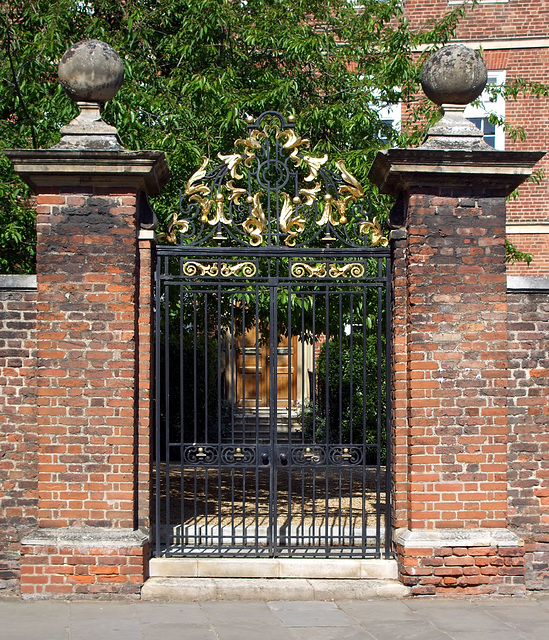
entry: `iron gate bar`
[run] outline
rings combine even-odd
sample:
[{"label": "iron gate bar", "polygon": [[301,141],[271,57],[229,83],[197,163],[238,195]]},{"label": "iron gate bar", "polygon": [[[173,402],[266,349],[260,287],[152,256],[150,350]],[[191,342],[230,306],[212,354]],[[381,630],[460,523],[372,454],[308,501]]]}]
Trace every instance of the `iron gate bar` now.
[{"label": "iron gate bar", "polygon": [[[198,317],[199,307],[203,303],[204,325],[207,331],[209,320],[207,311],[210,292],[215,291],[217,295],[216,304],[218,318],[221,312],[223,287],[230,292],[231,310],[231,317],[234,324],[235,299],[238,299],[241,287],[234,283],[211,278],[211,283],[196,278],[191,287],[188,282],[183,283],[181,277],[160,272],[170,266],[166,258],[175,255],[179,258],[198,257],[195,248],[190,253],[159,247],[157,282],[165,297],[163,315],[167,338],[164,342],[164,348],[167,355],[164,365],[164,374],[167,382],[170,376],[169,357],[169,310],[170,290],[173,286],[177,287],[180,304],[183,303],[185,287],[192,289],[193,370],[195,378],[198,370],[197,346],[198,342]],[[357,282],[347,283],[337,279],[331,283],[322,282],[322,292],[314,292],[309,287],[320,284],[318,280],[307,278],[299,282],[301,288],[296,295],[304,301],[308,294],[317,297],[321,294],[325,299],[324,319],[326,342],[330,342],[330,284],[338,289],[336,293],[338,311],[337,316],[342,317],[344,296],[348,295],[350,301],[350,325],[354,324],[354,301],[358,294],[353,289]],[[381,309],[383,289],[387,292],[387,280],[381,271],[382,262],[386,263],[386,271],[390,269],[388,252],[381,252],[377,250],[374,254],[378,264],[378,276],[370,276],[359,283],[364,291],[372,288],[377,290],[377,307]],[[325,465],[320,464],[313,473],[312,482],[313,497],[312,504],[312,524],[308,536],[303,525],[298,544],[314,543],[317,538],[316,530],[319,516],[317,509],[318,470]],[[287,551],[292,555],[301,554],[305,556],[310,554],[310,549],[301,550],[292,548],[292,521],[295,512],[289,508],[288,513],[289,533],[286,548],[277,548],[272,536],[268,538],[270,554],[279,554]],[[380,474],[378,472],[376,483],[376,509],[375,556],[381,555],[381,509],[382,487]],[[342,533],[343,469],[337,471],[337,518],[340,541],[346,539],[346,534]],[[239,536],[235,519],[235,489],[236,477],[233,473],[230,480],[231,486],[231,538],[234,542]],[[165,474],[166,500],[166,512],[170,510],[170,485],[171,481],[169,469],[172,463],[170,453],[170,438],[166,437],[166,462],[168,469]],[[296,282],[290,281],[281,273],[279,279],[271,279],[269,287],[276,292],[278,285],[283,285],[290,299]],[[277,359],[276,336],[273,330],[270,337],[271,352],[275,364],[270,373],[273,388],[277,387]],[[264,549],[260,548],[258,515],[259,507],[259,494],[255,495],[255,521],[254,548],[257,555],[261,555]],[[330,518],[328,503],[331,487],[330,483],[332,479],[327,472],[324,476],[324,519],[326,523]],[[325,526],[323,540],[324,554],[333,555],[332,540],[339,538],[331,533]],[[376,329],[378,351],[382,346],[383,328],[387,336],[388,319],[386,316],[384,328],[382,317],[378,315]],[[382,389],[381,363],[379,361],[377,366],[378,406],[378,430],[381,426],[381,400],[379,396]],[[218,537],[216,547],[219,554],[224,556],[223,537],[219,533],[222,528],[222,515],[218,510],[217,519]],[[305,511],[305,489],[307,481],[305,471],[300,473],[301,491],[301,519]],[[371,537],[367,531],[361,536],[361,556],[370,556],[368,541]],[[221,484],[222,468],[218,465],[216,482],[218,507],[222,499],[222,489]],[[243,508],[242,520],[246,521],[246,493],[247,473],[242,476]],[[255,299],[254,316],[259,317],[258,295],[262,287],[262,282],[257,282],[254,286]],[[170,414],[169,385],[166,381],[164,392],[164,402],[166,409],[166,419]],[[195,441],[200,441],[198,426],[198,412],[193,411],[193,432]],[[164,537],[158,530],[156,551],[160,556],[168,545],[161,542]],[[218,322],[214,328],[218,338],[216,348],[219,361],[221,350],[221,326]],[[185,508],[185,475],[181,473],[181,513]],[[288,476],[288,504],[291,504],[293,492],[293,476],[290,472]],[[270,404],[270,415],[273,420],[277,413],[276,396],[271,395]],[[278,489],[275,483],[275,474],[271,474],[269,488],[270,495],[277,495]],[[353,472],[349,467],[348,474],[349,495],[352,499],[354,482]],[[277,312],[276,295],[270,295],[271,315],[275,317]],[[184,357],[181,349],[179,355],[179,367],[182,379],[185,374]],[[331,391],[326,381],[326,410],[329,427],[329,400]],[[341,259],[343,255],[337,251],[324,256],[327,261]],[[209,350],[206,342],[204,354],[205,362],[205,378],[207,382]],[[210,515],[207,502],[204,514],[204,528],[210,527]],[[217,408],[221,408],[221,380],[217,379]],[[208,495],[211,476],[209,472],[204,477],[204,494]],[[378,449],[376,467],[381,470],[381,452],[379,444],[367,446]],[[366,255],[362,251],[353,256],[347,251],[344,255],[347,260],[360,257],[365,261]],[[339,389],[339,414],[342,414],[342,382],[341,377],[338,381]],[[277,514],[273,509],[270,519],[271,530],[276,530]],[[367,465],[363,465],[361,486],[365,488],[367,479]],[[264,255],[272,257],[272,252],[263,252],[256,250],[254,258],[259,261]],[[361,519],[364,524],[367,520],[366,506],[363,501],[361,508]],[[255,487],[260,484],[260,467],[255,466]],[[231,417],[232,442],[234,442],[234,433],[235,415],[233,406]],[[362,325],[365,326],[368,309],[365,303],[362,309]],[[277,454],[278,432],[273,433],[275,448],[272,452],[273,459]],[[160,491],[160,461],[157,459],[157,491]],[[198,402],[198,390],[195,384],[193,391],[193,403],[196,408]],[[193,480],[195,494],[199,495],[198,477],[195,472]],[[352,522],[354,502],[351,498],[349,505],[349,516]],[[195,524],[198,520],[197,503],[195,501],[193,517]],[[180,335],[185,323],[181,315],[178,320]],[[317,316],[313,314],[313,333],[318,334],[316,324]],[[291,326],[292,310],[289,304],[288,314],[291,338]],[[256,395],[256,407],[255,424],[257,429],[259,416]],[[388,535],[386,529],[385,542],[385,555],[388,555]],[[185,399],[182,395],[178,400],[183,413]],[[338,337],[340,343],[343,336],[342,325],[340,322]],[[246,306],[242,305],[243,326],[245,326]],[[245,526],[241,536],[244,541],[249,534]],[[256,370],[255,375],[257,384],[257,373],[258,349],[255,352]],[[184,443],[182,439],[177,445],[183,455]],[[159,504],[157,504],[157,524],[161,521]],[[287,407],[287,420],[291,423],[291,408]],[[317,359],[315,357],[311,366],[316,374]],[[221,434],[218,432],[216,445],[221,446]],[[235,337],[233,333],[230,339],[232,343],[231,350],[234,350]],[[330,355],[328,350],[326,369],[330,367]],[[354,346],[354,333],[352,330],[349,339]],[[341,440],[342,427],[341,422],[337,428]],[[311,399],[315,399],[316,387],[313,387]],[[299,258],[305,257],[302,248],[299,252]],[[364,349],[366,336],[363,330],[362,335]],[[355,372],[351,365],[351,383]],[[389,469],[386,469],[385,482],[389,477]],[[304,326],[304,313],[301,317],[302,329]],[[287,352],[292,353],[291,340]],[[351,348],[350,358],[354,358],[354,350]],[[292,398],[291,385],[287,394]],[[316,436],[314,432],[312,443],[316,443]],[[385,515],[387,517],[388,502],[386,502]],[[305,350],[305,342],[302,341],[301,349]],[[303,290],[302,285],[308,285],[309,289]],[[208,407],[206,403],[205,412],[208,417]],[[157,337],[157,345],[160,340],[160,331]],[[234,255],[234,249],[226,253]],[[390,346],[386,345],[386,357]],[[161,407],[157,404],[157,416]],[[157,375],[157,384],[162,378]],[[238,555],[242,552],[238,550],[233,554]],[[365,378],[361,381],[365,389]],[[158,304],[157,317],[161,308]],[[182,516],[182,537],[184,536]],[[246,376],[245,366],[242,374]],[[160,438],[157,431],[157,443]],[[256,339],[258,330],[256,325]]]}]

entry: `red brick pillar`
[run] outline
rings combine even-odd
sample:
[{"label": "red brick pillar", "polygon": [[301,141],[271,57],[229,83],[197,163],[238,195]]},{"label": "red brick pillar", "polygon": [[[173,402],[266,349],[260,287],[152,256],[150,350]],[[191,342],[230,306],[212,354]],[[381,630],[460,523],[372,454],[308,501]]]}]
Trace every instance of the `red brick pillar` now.
[{"label": "red brick pillar", "polygon": [[145,193],[158,193],[168,176],[162,152],[133,152],[117,149],[70,148],[69,144],[56,149],[8,151],[16,171],[35,189],[37,208],[37,338],[38,356],[37,389],[39,449],[38,456],[38,529],[22,541],[21,590],[24,597],[47,597],[102,593],[137,594],[145,576],[148,554],[149,530],[148,479],[149,457],[151,338],[151,259],[153,232],[141,229],[152,225]]},{"label": "red brick pillar", "polygon": [[524,180],[542,154],[485,150],[446,150],[443,137],[438,148],[394,149],[379,154],[369,176],[385,191],[399,196],[392,214],[393,284],[393,521],[395,549],[402,581],[417,595],[451,590],[467,593],[520,593],[524,588],[523,542],[507,529],[507,418],[506,395],[508,382],[505,244],[505,197]]}]

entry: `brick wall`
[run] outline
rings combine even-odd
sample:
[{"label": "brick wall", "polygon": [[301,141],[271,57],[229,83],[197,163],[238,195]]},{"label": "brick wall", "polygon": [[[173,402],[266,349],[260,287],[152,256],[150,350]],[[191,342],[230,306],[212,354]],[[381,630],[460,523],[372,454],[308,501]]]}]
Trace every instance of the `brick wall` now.
[{"label": "brick wall", "polygon": [[35,333],[36,311],[36,278],[32,276],[0,276],[0,388],[2,392],[0,396],[0,595],[18,593],[20,568],[20,540],[36,526],[37,518],[37,433],[35,407],[36,338]]},{"label": "brick wall", "polygon": [[547,291],[511,292],[508,296],[510,369],[508,408],[509,416],[509,464],[508,473],[509,495],[509,525],[525,540],[527,589],[549,589],[549,356],[548,344],[549,328],[549,299]]}]

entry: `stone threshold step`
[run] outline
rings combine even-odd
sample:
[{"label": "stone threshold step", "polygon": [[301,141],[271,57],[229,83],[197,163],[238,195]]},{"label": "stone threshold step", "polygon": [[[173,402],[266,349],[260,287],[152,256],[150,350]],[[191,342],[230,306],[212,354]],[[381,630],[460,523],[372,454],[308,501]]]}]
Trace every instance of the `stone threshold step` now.
[{"label": "stone threshold step", "polygon": [[187,558],[152,558],[149,564],[149,575],[153,578],[189,578],[278,579],[316,579],[349,580],[365,579],[378,580],[395,580],[399,577],[396,560],[366,559],[336,559],[314,558],[306,559],[284,558]]},{"label": "stone threshold step", "polygon": [[374,598],[402,598],[409,595],[409,589],[396,580],[362,580],[300,579],[254,578],[166,578],[154,577],[147,580],[142,588],[141,599],[146,601],[183,602],[221,600],[244,601],[325,601],[354,599],[363,600]]}]

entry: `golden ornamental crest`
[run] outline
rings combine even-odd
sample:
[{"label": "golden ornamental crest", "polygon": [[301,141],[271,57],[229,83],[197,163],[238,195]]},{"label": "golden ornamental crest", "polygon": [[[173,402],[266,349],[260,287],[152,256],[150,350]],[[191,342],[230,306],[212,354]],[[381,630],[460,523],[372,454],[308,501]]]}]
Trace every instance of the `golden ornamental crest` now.
[{"label": "golden ornamental crest", "polygon": [[388,246],[377,216],[371,216],[371,197],[340,160],[332,167],[327,155],[316,156],[309,153],[310,141],[301,137],[295,130],[295,118],[291,116],[286,119],[278,112],[266,112],[257,118],[247,117],[248,135],[235,141],[233,153],[217,155],[221,163],[208,171],[209,159],[204,157],[201,166],[189,179],[179,198],[179,213],[172,214],[166,232],[159,234],[159,238],[171,244],[206,245],[213,242],[223,246],[276,246],[297,247],[341,244],[345,246]]}]

